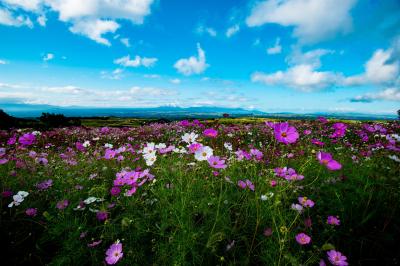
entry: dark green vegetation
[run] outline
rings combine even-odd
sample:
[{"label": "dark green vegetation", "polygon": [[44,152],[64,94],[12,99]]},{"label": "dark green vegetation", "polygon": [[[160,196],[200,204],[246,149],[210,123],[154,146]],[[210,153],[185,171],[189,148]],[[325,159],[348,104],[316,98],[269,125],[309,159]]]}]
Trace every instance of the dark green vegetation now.
[{"label": "dark green vegetation", "polygon": [[[43,131],[30,143],[20,137],[33,130],[13,131],[0,131],[0,146],[4,151],[0,158],[8,161],[0,165],[1,214],[0,227],[3,265],[104,265],[106,249],[118,239],[123,245],[123,256],[117,265],[317,265],[322,258],[329,266],[326,251],[332,249],[342,252],[352,265],[394,265],[399,263],[400,215],[400,163],[388,156],[399,155],[399,124],[392,122],[362,124],[358,122],[347,123],[347,133],[341,138],[331,138],[333,122],[305,121],[291,121],[301,136],[295,143],[286,145],[277,141],[272,130],[258,119],[244,118],[238,121],[226,118],[218,121],[206,121],[201,124],[161,123],[125,128],[109,128],[75,127]],[[189,132],[199,133],[198,142],[213,149],[214,154],[226,159],[227,169],[212,169],[207,161],[197,161],[193,154],[181,153],[176,150],[163,153],[157,150],[155,163],[148,167],[141,153],[147,142],[163,143],[188,150],[180,137]],[[155,179],[143,183],[131,197],[125,196],[126,185],[119,195],[111,195],[110,190],[114,185],[117,173],[124,171],[140,171],[148,168]],[[82,120],[83,125],[100,126],[105,124],[114,126],[142,124],[139,119],[110,119]],[[321,150],[331,153],[343,168],[332,172],[318,162],[316,153]],[[274,168],[287,166],[295,169],[305,179],[292,181],[276,176]],[[291,208],[301,195],[315,201],[315,206],[299,213]],[[5,194],[8,190],[14,195],[19,191],[26,191],[30,193],[19,206],[7,207],[14,200]],[[250,153],[253,148],[263,153],[261,158],[250,157],[240,160],[235,151],[241,150]],[[296,242],[295,236],[302,231],[311,237],[311,243],[303,246]],[[204,129],[211,127],[219,131],[216,139],[202,136]],[[238,187],[238,181],[247,179],[255,185],[255,191]],[[88,203],[83,210],[76,207],[90,197],[99,198],[103,201]],[[329,215],[339,216],[340,226],[326,224]],[[108,216],[104,222],[96,218],[96,211],[105,211]],[[27,208],[37,208],[37,216],[27,216]],[[56,205],[63,200],[68,200],[68,206],[61,210]],[[43,190],[40,184],[51,179],[53,184]],[[325,142],[323,147],[311,143],[312,138]],[[224,143],[232,144],[233,152],[224,147]],[[267,228],[271,228],[271,235],[264,235]],[[311,135],[303,134],[304,130],[312,130]],[[116,152],[115,156],[107,157],[110,152]],[[91,145],[80,146],[87,140]],[[17,143],[9,143],[14,136]],[[270,185],[273,180],[277,182],[276,186]]]}]

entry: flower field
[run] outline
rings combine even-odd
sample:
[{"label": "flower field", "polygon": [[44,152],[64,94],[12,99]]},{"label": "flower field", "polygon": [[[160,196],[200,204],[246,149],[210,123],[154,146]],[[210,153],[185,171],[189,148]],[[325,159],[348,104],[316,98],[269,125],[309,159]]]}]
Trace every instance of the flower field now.
[{"label": "flower field", "polygon": [[23,130],[0,131],[1,221],[1,239],[4,265],[354,265],[396,265],[400,263],[398,242],[400,238],[400,124],[396,122],[379,122],[371,123],[330,121],[321,117],[315,120],[279,122],[269,121],[249,124],[221,123],[217,121],[186,121],[119,128],[71,127],[45,131]]}]

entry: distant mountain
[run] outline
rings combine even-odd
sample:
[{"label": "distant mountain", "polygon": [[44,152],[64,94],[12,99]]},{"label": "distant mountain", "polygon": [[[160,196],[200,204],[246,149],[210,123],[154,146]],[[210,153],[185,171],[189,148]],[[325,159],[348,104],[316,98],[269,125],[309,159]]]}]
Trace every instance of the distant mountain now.
[{"label": "distant mountain", "polygon": [[59,114],[62,114],[68,117],[106,117],[110,116],[123,117],[150,118],[182,119],[187,118],[211,118],[222,117],[223,114],[228,114],[232,117],[240,117],[251,116],[282,119],[314,119],[319,116],[324,116],[328,118],[355,120],[393,120],[397,119],[397,114],[367,114],[351,112],[316,112],[297,114],[299,113],[289,112],[269,113],[256,110],[248,110],[241,108],[213,107],[205,106],[184,108],[180,107],[166,106],[146,108],[111,108],[89,107],[74,106],[68,107],[61,107],[49,105],[43,105],[16,103],[4,103],[0,102],[0,109],[15,117],[24,118],[32,118],[39,117],[43,112]]},{"label": "distant mountain", "polygon": [[246,110],[242,108],[209,107],[190,107],[186,108],[178,107],[166,106],[147,108],[120,108],[78,107],[62,107],[47,105],[39,105],[15,103],[0,104],[0,108],[9,114],[18,117],[39,117],[44,112],[62,114],[71,117],[98,117],[109,116],[126,117],[149,118],[193,118],[220,117],[226,113],[233,117],[238,116],[256,116],[267,115],[266,113],[256,110]]}]

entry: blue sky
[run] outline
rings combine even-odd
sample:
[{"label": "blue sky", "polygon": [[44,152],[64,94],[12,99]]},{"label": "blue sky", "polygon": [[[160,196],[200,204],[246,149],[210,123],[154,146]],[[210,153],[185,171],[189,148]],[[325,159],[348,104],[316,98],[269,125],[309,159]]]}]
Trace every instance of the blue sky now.
[{"label": "blue sky", "polygon": [[64,106],[139,107],[172,105],[177,106],[218,106],[250,108],[274,112],[286,111],[297,112],[327,111],[377,113],[394,113],[400,106],[400,2],[396,0],[270,0],[264,1],[242,0],[196,1],[164,0],[0,0],[0,103],[15,102]]}]

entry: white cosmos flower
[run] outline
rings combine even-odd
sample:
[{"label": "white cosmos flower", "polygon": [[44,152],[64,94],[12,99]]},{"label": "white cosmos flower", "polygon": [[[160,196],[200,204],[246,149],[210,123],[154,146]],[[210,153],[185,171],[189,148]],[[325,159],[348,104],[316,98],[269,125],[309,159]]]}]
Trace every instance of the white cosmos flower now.
[{"label": "white cosmos flower", "polygon": [[206,146],[204,146],[200,148],[195,152],[195,159],[199,161],[204,161],[208,159],[209,157],[213,155],[213,151],[210,147]]},{"label": "white cosmos flower", "polygon": [[11,208],[11,207],[20,205],[23,201],[24,201],[25,197],[29,195],[29,193],[24,191],[19,191],[18,193],[13,196],[13,202],[12,202],[7,206]]},{"label": "white cosmos flower", "polygon": [[152,166],[156,160],[157,158],[155,154],[156,153],[151,153],[153,154],[148,154],[145,158],[147,167],[148,166]]},{"label": "white cosmos flower", "polygon": [[144,146],[142,153],[145,154],[149,154],[155,152],[155,144],[153,143],[148,143],[147,143],[145,148]]},{"label": "white cosmos flower", "polygon": [[232,151],[233,147],[232,149],[232,144],[230,143],[224,143],[224,146],[227,150]]},{"label": "white cosmos flower", "polygon": [[85,200],[84,201],[85,204],[87,205],[97,201],[98,202],[100,202],[104,200],[99,198],[94,197],[90,197]]},{"label": "white cosmos flower", "polygon": [[154,146],[156,147],[154,148],[159,149],[165,149],[167,147],[165,143],[160,143]]},{"label": "white cosmos flower", "polygon": [[86,148],[90,146],[90,141],[87,140],[81,145]]},{"label": "white cosmos flower", "polygon": [[103,146],[106,148],[112,149],[114,147],[112,146],[114,145],[107,143]]},{"label": "white cosmos flower", "polygon": [[193,132],[189,133],[185,133],[182,137],[182,140],[187,143],[189,144],[195,142],[198,137],[198,134],[197,134]]}]

